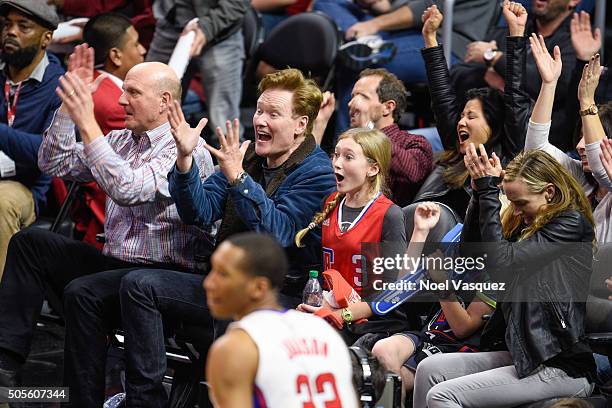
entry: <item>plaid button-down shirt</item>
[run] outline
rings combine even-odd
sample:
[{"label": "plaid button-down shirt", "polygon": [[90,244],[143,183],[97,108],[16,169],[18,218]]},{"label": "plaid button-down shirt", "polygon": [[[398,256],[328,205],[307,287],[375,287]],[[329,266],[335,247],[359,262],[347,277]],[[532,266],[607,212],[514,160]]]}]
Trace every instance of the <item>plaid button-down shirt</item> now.
[{"label": "plaid button-down shirt", "polygon": [[[176,147],[167,122],[156,128],[139,135],[125,129],[111,132],[105,137],[100,137],[87,145],[76,142],[74,124],[69,116],[58,110],[51,125],[44,135],[38,158],[40,169],[50,175],[85,182],[95,180],[107,194],[105,227],[106,241],[103,252],[108,255],[131,262],[146,264],[156,263],[173,264],[186,268],[194,268],[194,255],[198,248],[205,248],[212,241],[208,231],[181,222],[176,207],[169,194],[167,175],[176,160]],[[213,164],[209,152],[203,147],[204,143],[202,139],[193,153],[200,171],[202,181],[213,172]]]}]

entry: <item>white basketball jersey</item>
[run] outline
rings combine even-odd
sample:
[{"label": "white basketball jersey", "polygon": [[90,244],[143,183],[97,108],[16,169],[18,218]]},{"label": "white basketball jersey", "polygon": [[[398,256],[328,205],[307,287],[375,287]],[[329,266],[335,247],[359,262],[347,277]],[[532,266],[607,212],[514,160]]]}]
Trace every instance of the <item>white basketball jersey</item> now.
[{"label": "white basketball jersey", "polygon": [[293,310],[284,311],[259,310],[232,324],[229,329],[240,328],[248,334],[257,346],[259,355],[259,362],[255,382],[254,408],[350,408],[359,407],[352,381],[352,366],[348,349],[341,337],[321,318]]}]

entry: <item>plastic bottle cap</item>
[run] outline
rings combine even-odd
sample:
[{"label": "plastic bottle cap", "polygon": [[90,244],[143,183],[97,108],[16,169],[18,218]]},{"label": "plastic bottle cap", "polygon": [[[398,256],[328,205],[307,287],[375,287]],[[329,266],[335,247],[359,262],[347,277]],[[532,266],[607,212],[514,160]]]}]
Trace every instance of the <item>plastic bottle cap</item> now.
[{"label": "plastic bottle cap", "polygon": [[317,278],[318,276],[318,271],[314,270],[310,270],[312,271],[309,271],[309,277],[312,278]]}]

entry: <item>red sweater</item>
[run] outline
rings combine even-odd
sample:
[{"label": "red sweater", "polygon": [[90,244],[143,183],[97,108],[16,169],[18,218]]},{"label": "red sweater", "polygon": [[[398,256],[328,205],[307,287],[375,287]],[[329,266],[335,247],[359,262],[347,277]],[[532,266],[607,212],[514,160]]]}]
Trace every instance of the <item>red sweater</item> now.
[{"label": "red sweater", "polygon": [[392,146],[392,155],[391,166],[388,179],[388,186],[391,193],[391,197],[398,206],[403,207],[411,203],[422,184],[433,168],[433,155],[430,143],[422,136],[413,134],[402,130],[395,123],[380,130],[390,139]]}]

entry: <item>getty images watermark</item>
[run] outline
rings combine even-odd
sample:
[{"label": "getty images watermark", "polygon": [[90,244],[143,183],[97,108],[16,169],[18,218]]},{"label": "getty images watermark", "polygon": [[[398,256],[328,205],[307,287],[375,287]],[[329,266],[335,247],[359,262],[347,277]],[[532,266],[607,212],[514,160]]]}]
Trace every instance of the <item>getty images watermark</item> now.
[{"label": "getty images watermark", "polygon": [[388,257],[381,256],[374,257],[372,261],[372,274],[381,276],[390,270],[398,271],[398,277],[423,273],[427,279],[399,279],[393,282],[386,281],[382,278],[372,280],[372,288],[377,291],[397,290],[416,291],[446,291],[450,290],[459,291],[505,291],[506,282],[474,281],[474,277],[481,277],[485,270],[487,254],[475,257],[465,256],[441,256],[437,254],[433,256],[427,256],[423,254],[417,257],[406,254],[398,254]]},{"label": "getty images watermark", "polygon": [[352,284],[360,286],[362,298],[367,301],[374,301],[382,296],[389,300],[395,296],[408,297],[416,301],[421,301],[418,295],[427,293],[442,294],[447,291],[462,292],[481,292],[494,295],[502,300],[512,302],[525,302],[542,301],[542,294],[546,294],[550,301],[564,301],[567,293],[552,289],[549,283],[560,278],[559,271],[565,270],[581,279],[580,302],[587,299],[593,259],[593,244],[589,242],[565,243],[531,242],[510,243],[506,242],[486,243],[472,243],[434,243],[420,244],[415,251],[393,243],[362,243],[362,258],[354,258],[355,274]]}]

